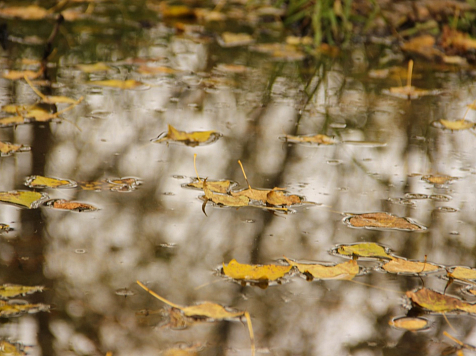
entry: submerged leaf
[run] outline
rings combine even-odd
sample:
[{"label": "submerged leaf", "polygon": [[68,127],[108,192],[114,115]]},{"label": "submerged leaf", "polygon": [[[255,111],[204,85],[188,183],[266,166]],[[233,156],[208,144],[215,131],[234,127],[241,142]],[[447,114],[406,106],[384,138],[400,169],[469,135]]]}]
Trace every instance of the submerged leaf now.
[{"label": "submerged leaf", "polygon": [[112,80],[92,81],[88,82],[88,84],[92,85],[117,88],[126,90],[129,89],[133,89],[144,86],[144,83],[134,80],[130,79],[125,81],[117,80]]},{"label": "submerged leaf", "polygon": [[182,143],[188,146],[194,147],[200,145],[204,145],[212,143],[219,139],[221,134],[215,131],[204,131],[186,132],[175,129],[172,125],[168,125],[168,133],[163,133],[156,138],[151,141],[157,143],[173,141],[174,142]]},{"label": "submerged leaf", "polygon": [[406,292],[406,296],[411,300],[412,304],[416,305],[426,310],[437,313],[443,313],[459,311],[463,311],[472,314],[476,314],[476,305],[465,302],[458,298],[439,293],[435,291],[425,288],[421,288],[415,292],[409,291]]},{"label": "submerged leaf", "polygon": [[50,306],[45,304],[16,304],[12,302],[6,302],[0,300],[0,317],[4,317],[8,318],[13,317],[17,317],[27,313],[36,313],[42,311],[49,311]]},{"label": "submerged leaf", "polygon": [[442,269],[442,267],[427,262],[411,261],[407,260],[403,258],[394,257],[393,260],[389,261],[380,267],[385,271],[390,273],[405,274],[421,274],[438,271]]},{"label": "submerged leaf", "polygon": [[27,146],[21,145],[17,145],[6,142],[7,143],[0,142],[0,156],[3,157],[9,156],[15,153],[22,152],[26,152],[31,150],[31,148]]},{"label": "submerged leaf", "polygon": [[99,209],[89,204],[72,201],[67,200],[63,199],[52,199],[45,201],[42,205],[53,209],[64,210],[79,212],[88,212],[95,211],[99,210]]},{"label": "submerged leaf", "polygon": [[363,243],[347,244],[337,245],[332,251],[333,254],[344,256],[352,257],[354,256],[360,258],[369,258],[373,259],[378,258],[392,259],[395,258],[388,254],[388,249],[385,247],[376,243],[365,242]]},{"label": "submerged leaf", "polygon": [[5,285],[0,285],[0,299],[4,299],[13,298],[19,296],[23,296],[37,292],[41,292],[43,291],[45,287],[43,286],[26,286],[10,284],[3,284]]},{"label": "submerged leaf", "polygon": [[257,281],[261,280],[274,281],[278,279],[282,278],[292,269],[292,265],[285,266],[281,265],[254,265],[242,264],[238,263],[234,258],[226,266],[223,262],[223,273],[227,276],[234,279],[241,280],[250,280]]},{"label": "submerged leaf", "polygon": [[326,135],[318,134],[314,135],[297,135],[299,136],[288,135],[282,136],[287,142],[296,143],[316,144],[319,145],[332,145],[337,143],[334,139]]},{"label": "submerged leaf", "polygon": [[389,321],[389,325],[394,327],[398,329],[402,329],[410,331],[415,331],[427,329],[429,326],[429,322],[427,319],[418,317],[408,317],[404,316],[406,317],[401,317],[395,318]]},{"label": "submerged leaf", "polygon": [[30,176],[25,179],[25,185],[31,188],[41,189],[44,188],[55,188],[66,187],[71,188],[77,186],[77,183],[71,180],[66,179],[62,179],[33,175],[35,176]]},{"label": "submerged leaf", "polygon": [[0,193],[0,202],[8,203],[31,209],[37,208],[42,201],[48,198],[47,194],[29,191],[5,191]]},{"label": "submerged leaf", "polygon": [[333,265],[319,264],[298,263],[288,259],[285,257],[286,261],[292,266],[296,266],[302,274],[308,274],[317,279],[326,280],[350,280],[354,278],[359,272],[360,268],[356,261],[352,260],[342,263]]},{"label": "submerged leaf", "polygon": [[408,231],[423,231],[427,228],[414,222],[411,219],[399,217],[389,213],[383,212],[378,212],[376,213],[350,214],[343,219],[343,223],[351,227],[357,228],[380,229],[394,229]]}]

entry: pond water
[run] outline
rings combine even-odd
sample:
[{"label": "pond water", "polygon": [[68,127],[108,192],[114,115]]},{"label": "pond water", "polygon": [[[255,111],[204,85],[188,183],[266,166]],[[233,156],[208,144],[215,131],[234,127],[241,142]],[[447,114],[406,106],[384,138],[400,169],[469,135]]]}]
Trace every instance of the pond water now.
[{"label": "pond water", "polygon": [[[460,290],[473,283],[470,278],[448,278],[447,268],[457,266],[475,267],[476,150],[475,130],[447,130],[439,120],[461,120],[476,96],[473,67],[437,66],[416,58],[412,84],[433,92],[411,100],[390,95],[384,90],[405,84],[408,61],[391,59],[389,48],[378,44],[356,44],[334,56],[323,51],[310,56],[286,46],[285,53],[267,52],[258,44],[284,42],[275,23],[257,20],[252,28],[244,19],[243,8],[237,5],[233,21],[201,23],[188,19],[160,19],[154,1],[138,5],[127,1],[79,5],[76,9],[85,17],[67,18],[54,38],[44,71],[31,84],[44,94],[84,99],[78,104],[42,104],[50,114],[69,108],[49,121],[0,127],[0,141],[30,146],[32,150],[0,158],[0,191],[38,191],[54,198],[90,204],[99,210],[73,212],[41,206],[31,209],[0,203],[0,222],[13,229],[0,235],[0,283],[46,287],[42,292],[15,298],[48,305],[51,310],[0,319],[0,340],[21,343],[29,355],[169,355],[250,355],[252,350],[246,317],[235,320],[206,320],[202,317],[187,318],[140,288],[138,280],[165,299],[184,307],[207,301],[250,313],[257,355],[432,355],[456,352],[457,343],[444,335],[444,331],[467,344],[476,343],[476,323],[468,313],[409,311],[411,292],[423,287],[473,303],[475,297]],[[2,73],[13,70],[39,71],[47,40],[55,25],[54,17],[35,21],[5,18],[9,37],[1,56]],[[288,265],[283,256],[292,261],[336,264],[355,260],[360,269],[359,275],[342,280],[319,280],[294,268],[277,282],[256,279],[250,282],[226,279],[220,269],[234,259],[243,264]],[[214,193],[199,190],[182,187],[196,179],[194,155],[198,174],[209,182],[226,178],[239,183],[233,190],[248,188],[238,161],[242,163],[251,187],[271,190],[278,187],[306,199],[299,205],[253,203],[239,208],[213,206]],[[25,80],[0,79],[0,104],[34,105],[40,99]],[[222,136],[210,144],[152,143],[170,126],[185,132],[216,130]],[[329,253],[337,244],[379,243],[391,250],[392,257],[369,258]],[[365,228],[345,215],[380,212],[408,218],[411,228],[380,226]],[[390,273],[378,267],[395,256],[418,261],[426,268],[430,262],[443,267],[435,273]],[[41,189],[25,187],[25,178],[34,175],[73,180],[78,187]],[[424,316],[431,324],[423,331],[410,331],[390,326],[391,320],[408,314]],[[254,33],[253,44],[226,43],[222,36],[226,31]],[[327,135],[332,144],[294,143],[284,135]],[[140,81],[138,86],[127,90],[90,82],[114,79]],[[125,186],[105,181],[133,177],[140,185]],[[375,69],[391,68],[389,76],[377,79]],[[1,117],[27,116],[19,107]],[[103,63],[106,68],[84,68],[77,65]],[[434,177],[449,176],[448,182],[432,181]],[[475,120],[475,111],[469,110],[465,120]],[[92,188],[83,182],[98,182]]]}]

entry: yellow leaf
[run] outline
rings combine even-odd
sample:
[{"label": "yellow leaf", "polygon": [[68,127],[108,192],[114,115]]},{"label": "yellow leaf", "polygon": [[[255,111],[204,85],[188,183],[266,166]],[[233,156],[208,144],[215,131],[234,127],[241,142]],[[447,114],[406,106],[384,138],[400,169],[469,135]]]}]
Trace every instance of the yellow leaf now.
[{"label": "yellow leaf", "polygon": [[451,269],[452,270],[448,273],[448,277],[460,280],[476,280],[476,269],[471,268],[467,267],[462,267],[458,266]]},{"label": "yellow leaf", "polygon": [[120,81],[122,80],[113,80],[91,81],[87,83],[91,85],[92,85],[108,87],[112,87],[126,90],[127,89],[134,89],[139,87],[144,86],[144,83],[134,80],[130,79],[131,80]]},{"label": "yellow leaf", "polygon": [[466,120],[448,121],[450,120],[440,119],[439,121],[444,127],[445,128],[451,130],[465,130],[474,127],[475,123]]},{"label": "yellow leaf", "polygon": [[39,20],[43,19],[49,15],[49,11],[44,8],[40,7],[36,5],[32,5],[23,7],[17,6],[7,7],[0,9],[0,17],[6,17],[19,18],[25,20]]},{"label": "yellow leaf", "polygon": [[335,254],[340,255],[352,257],[353,256],[361,258],[380,258],[393,259],[393,257],[387,253],[387,249],[381,245],[374,243],[365,242],[363,243],[350,244],[344,245],[346,244],[338,245],[333,251]]},{"label": "yellow leaf", "polygon": [[162,66],[156,67],[151,67],[146,65],[142,65],[137,68],[137,72],[143,75],[153,75],[157,74],[164,75],[170,75],[174,74],[179,73],[179,71],[171,68]]},{"label": "yellow leaf", "polygon": [[359,272],[360,268],[356,261],[352,260],[342,263],[334,265],[314,264],[310,264],[298,263],[290,260],[285,257],[286,261],[292,266],[296,266],[301,273],[306,274],[310,274],[313,278],[325,280],[350,280],[354,278]]},{"label": "yellow leaf", "polygon": [[49,197],[45,194],[36,192],[28,191],[5,191],[0,193],[0,202],[8,203],[21,206],[21,207],[25,207],[30,209],[37,208],[41,201]]},{"label": "yellow leaf", "polygon": [[107,71],[111,69],[109,66],[101,62],[96,62],[98,63],[90,64],[80,64],[76,65],[77,68],[86,73],[94,73],[98,72]]},{"label": "yellow leaf", "polygon": [[0,224],[0,233],[7,232],[11,231],[12,230],[9,225],[1,223]]},{"label": "yellow leaf", "polygon": [[78,184],[75,182],[70,180],[53,178],[41,176],[28,176],[25,181],[25,185],[31,188],[40,188],[38,189],[47,188],[74,187]]},{"label": "yellow leaf", "polygon": [[204,131],[186,132],[175,129],[172,125],[168,125],[168,131],[166,134],[162,133],[158,138],[152,140],[152,142],[158,143],[171,141],[185,144],[185,145],[193,147],[201,145],[209,144],[218,140],[221,135],[215,131]]},{"label": "yellow leaf", "polygon": [[439,313],[444,313],[458,311],[464,311],[471,314],[476,314],[476,305],[465,302],[458,298],[439,293],[429,289],[422,288],[415,292],[409,291],[406,292],[406,296],[410,299],[413,304],[432,312]]},{"label": "yellow leaf", "polygon": [[444,175],[426,175],[421,178],[421,179],[429,183],[437,185],[443,185],[451,182],[458,179],[457,177],[453,177]]},{"label": "yellow leaf", "polygon": [[[229,180],[216,180],[218,181],[211,180],[207,180],[207,186],[210,191],[217,193],[227,193],[232,186],[236,185],[236,183]],[[193,181],[187,184],[184,184],[183,187],[187,187],[192,188],[203,190],[203,179],[197,180],[199,179],[194,179]]]},{"label": "yellow leaf", "polygon": [[4,340],[0,340],[0,355],[3,356],[22,356],[27,355],[22,351],[20,346],[17,346]]},{"label": "yellow leaf", "polygon": [[383,212],[378,212],[376,213],[351,214],[343,219],[344,223],[352,227],[358,228],[381,229],[394,229],[408,231],[421,231],[426,230],[426,227],[417,224],[408,218],[397,217],[392,214]]},{"label": "yellow leaf", "polygon": [[79,212],[88,212],[95,211],[99,210],[99,209],[89,204],[72,201],[67,200],[63,199],[52,199],[43,203],[43,207],[44,206],[55,209],[72,211]]},{"label": "yellow leaf", "polygon": [[205,201],[202,207],[202,210],[206,216],[205,208],[208,201],[212,201],[214,203],[218,205],[230,207],[241,207],[249,205],[249,198],[242,196],[230,196],[232,195],[214,193],[209,189],[205,178],[203,182],[203,190],[205,194]]},{"label": "yellow leaf", "polygon": [[386,271],[390,273],[407,274],[418,274],[422,273],[435,272],[442,268],[438,266],[430,263],[425,262],[411,261],[401,258],[394,257],[394,259],[384,264],[381,268]]},{"label": "yellow leaf", "polygon": [[0,142],[0,156],[3,157],[12,155],[13,153],[30,151],[31,149],[30,147],[22,145],[18,145],[12,144],[7,142],[7,143]]},{"label": "yellow leaf", "polygon": [[300,204],[303,200],[302,198],[296,195],[286,195],[283,191],[279,190],[272,190],[267,194],[266,203],[271,205],[278,206],[289,206],[297,204]]},{"label": "yellow leaf", "polygon": [[439,95],[441,91],[437,90],[430,90],[420,89],[413,86],[403,86],[399,87],[392,87],[387,90],[381,91],[385,94],[405,99],[416,99],[423,96],[434,95]]},{"label": "yellow leaf", "polygon": [[10,284],[3,284],[5,285],[0,285],[0,298],[2,299],[6,299],[15,297],[19,296],[23,296],[37,292],[41,292],[43,291],[45,287],[43,286],[26,286]]},{"label": "yellow leaf", "polygon": [[389,325],[399,329],[402,329],[410,331],[414,331],[426,329],[429,327],[429,323],[427,319],[422,318],[418,317],[399,317],[393,319],[389,321]]},{"label": "yellow leaf", "polygon": [[23,116],[11,116],[13,117],[8,117],[0,119],[0,127],[4,127],[18,125],[23,124],[27,122]]},{"label": "yellow leaf", "polygon": [[193,8],[190,7],[185,5],[168,5],[166,1],[162,1],[159,5],[158,12],[164,17],[171,17],[175,18],[182,17],[191,17],[195,16]]},{"label": "yellow leaf", "polygon": [[29,70],[23,71],[10,70],[5,72],[2,75],[3,78],[11,80],[18,80],[23,79],[26,77],[30,79],[35,79],[39,77],[43,72],[42,70],[37,71],[39,72],[34,72]]},{"label": "yellow leaf", "polygon": [[40,108],[35,105],[31,105],[12,104],[8,105],[5,105],[1,107],[2,111],[12,114],[14,114],[20,112],[26,112],[33,109]]},{"label": "yellow leaf", "polygon": [[330,137],[325,135],[319,134],[315,134],[317,135],[300,135],[296,136],[290,135],[285,135],[284,138],[286,141],[294,143],[305,143],[321,145],[332,145],[336,143],[336,141]]},{"label": "yellow leaf", "polygon": [[223,271],[225,275],[231,278],[241,280],[261,280],[274,281],[278,279],[282,278],[292,269],[292,265],[287,266],[279,265],[254,265],[242,264],[238,263],[234,258],[227,265],[223,264]]},{"label": "yellow leaf", "polygon": [[7,317],[5,318],[13,317],[17,317],[27,313],[36,313],[42,311],[49,311],[50,306],[45,304],[16,304],[3,301],[0,300],[0,317]]},{"label": "yellow leaf", "polygon": [[250,188],[246,188],[246,189],[238,191],[231,191],[231,195],[234,196],[243,196],[253,200],[260,201],[264,203],[266,203],[268,194],[272,190],[256,189]]}]

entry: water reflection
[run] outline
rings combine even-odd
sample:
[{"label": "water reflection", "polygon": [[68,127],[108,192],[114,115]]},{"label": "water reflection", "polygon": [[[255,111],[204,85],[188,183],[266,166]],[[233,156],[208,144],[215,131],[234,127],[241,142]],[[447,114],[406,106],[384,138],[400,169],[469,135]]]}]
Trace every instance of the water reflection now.
[{"label": "water reflection", "polygon": [[[265,55],[241,49],[222,49],[215,42],[177,36],[161,23],[142,30],[126,29],[121,41],[115,35],[118,28],[107,34],[99,24],[84,24],[85,28],[68,24],[67,35],[74,45],[68,50],[61,48],[54,68],[48,68],[50,78],[62,86],[54,94],[85,98],[83,102],[66,115],[63,122],[1,129],[0,140],[30,145],[33,151],[0,160],[1,191],[24,189],[24,178],[33,174],[79,181],[99,181],[112,177],[140,177],[144,183],[131,193],[69,189],[47,191],[51,198],[84,201],[100,208],[97,212],[75,214],[47,209],[25,210],[0,204],[0,219],[15,229],[0,236],[0,282],[47,286],[46,292],[27,300],[53,305],[51,312],[4,321],[0,329],[1,338],[22,341],[31,355],[128,354],[154,355],[179,343],[204,346],[200,354],[250,354],[249,338],[242,325],[228,322],[202,323],[180,331],[160,327],[165,317],[160,313],[136,316],[139,310],[156,310],[164,306],[136,286],[138,279],[167,299],[183,306],[206,300],[250,312],[259,353],[290,355],[352,354],[356,355],[435,354],[449,345],[441,331],[451,329],[442,316],[430,315],[432,327],[422,334],[392,329],[387,322],[408,312],[401,306],[404,293],[422,285],[420,277],[398,276],[370,272],[351,281],[313,281],[295,277],[291,282],[262,289],[230,283],[214,275],[215,267],[234,259],[242,263],[269,263],[284,256],[298,260],[343,262],[328,253],[335,245],[367,241],[383,243],[401,257],[423,261],[425,256],[437,265],[474,265],[475,230],[473,225],[474,147],[473,131],[450,132],[430,125],[432,121],[452,115],[460,119],[474,95],[472,85],[451,71],[420,81],[443,89],[446,94],[437,98],[427,97],[411,101],[381,95],[381,89],[396,84],[365,78],[366,55],[362,47],[355,51],[353,70],[347,70],[344,60],[323,57],[306,62],[272,62]],[[241,160],[254,187],[282,187],[322,206],[303,206],[294,214],[280,215],[252,208],[207,208],[208,217],[203,215],[197,191],[181,187],[196,176],[192,161],[196,152],[199,175],[213,179],[230,179],[247,188],[236,160]],[[413,219],[430,228],[422,233],[350,229],[341,222],[345,211],[356,213],[383,211]],[[224,136],[211,145],[196,147],[150,143],[169,124],[184,131],[218,130]],[[25,83],[1,81],[2,103],[33,103],[36,99]],[[284,134],[325,134],[337,139],[336,145],[309,147],[278,140]],[[149,90],[126,90],[90,87],[87,80],[137,79],[151,86]],[[136,71],[138,59],[174,68],[177,73],[153,76]],[[468,316],[449,319],[461,339],[471,343],[472,323]],[[114,69],[96,75],[80,72],[73,64],[105,61]],[[223,75],[209,69],[224,63],[245,65],[250,71]],[[425,286],[442,292],[447,281],[425,275]],[[452,182],[436,183],[421,178],[431,175],[456,177]],[[24,57],[35,56],[28,48],[14,48]],[[373,142],[380,145],[351,145],[348,141]],[[457,288],[450,285],[448,292],[458,294]],[[14,59],[13,53],[4,53],[4,58]]]}]

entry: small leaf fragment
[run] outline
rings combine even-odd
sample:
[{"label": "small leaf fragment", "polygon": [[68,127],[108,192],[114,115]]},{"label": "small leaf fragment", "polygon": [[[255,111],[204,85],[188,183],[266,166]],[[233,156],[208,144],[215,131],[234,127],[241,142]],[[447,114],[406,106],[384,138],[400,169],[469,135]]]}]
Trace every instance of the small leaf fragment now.
[{"label": "small leaf fragment", "polygon": [[426,175],[421,178],[421,180],[422,180],[435,185],[443,185],[451,182],[458,179],[457,177],[453,177],[445,175]]},{"label": "small leaf fragment", "polygon": [[221,36],[221,37],[218,38],[218,43],[223,47],[230,47],[245,46],[254,43],[255,41],[251,35],[244,33],[239,33],[223,32]]},{"label": "small leaf fragment", "polygon": [[29,146],[19,145],[12,144],[7,142],[0,142],[0,156],[3,157],[9,156],[15,153],[24,152],[30,151],[31,149]]},{"label": "small leaf fragment", "polygon": [[389,213],[383,212],[378,212],[376,213],[350,214],[343,219],[343,223],[351,227],[357,228],[380,229],[394,229],[406,231],[423,231],[427,228],[414,222],[411,219],[399,217]]},{"label": "small leaf fragment", "polygon": [[[231,187],[232,187],[237,184],[236,183],[229,180],[207,180],[207,186],[210,191],[217,193],[227,193]],[[192,182],[182,185],[184,187],[196,189],[203,190],[203,179],[200,179],[194,178]]]},{"label": "small leaf fragment", "polygon": [[11,317],[17,317],[23,315],[27,313],[36,313],[42,311],[49,311],[50,306],[45,304],[17,304],[12,302],[0,301],[0,317],[10,318]]},{"label": "small leaf fragment", "polygon": [[35,79],[39,77],[43,72],[42,70],[37,71],[39,72],[35,72],[28,70],[24,71],[8,70],[2,74],[2,77],[6,79],[13,80],[18,80],[23,79],[26,77],[30,79]]},{"label": "small leaf fragment", "polygon": [[5,285],[0,285],[0,299],[4,299],[13,298],[19,296],[23,296],[37,292],[41,292],[43,291],[45,287],[43,286],[26,286],[11,284],[3,284]]},{"label": "small leaf fragment", "polygon": [[234,279],[241,280],[250,280],[257,281],[261,280],[274,281],[278,279],[282,278],[291,270],[293,266],[291,265],[286,266],[282,265],[254,265],[242,264],[238,263],[234,258],[226,266],[223,262],[223,273],[227,276]]},{"label": "small leaf fragment", "polygon": [[36,5],[31,5],[27,6],[14,6],[2,8],[0,10],[0,17],[17,18],[25,20],[40,20],[46,18],[50,14],[49,11],[44,8],[40,7]]},{"label": "small leaf fragment", "polygon": [[292,135],[286,135],[282,137],[285,141],[293,143],[304,143],[308,144],[327,145],[332,145],[338,143],[334,139],[326,135],[321,134],[318,134],[314,135],[300,135],[296,136]]},{"label": "small leaf fragment", "polygon": [[47,194],[29,191],[5,191],[0,193],[0,202],[12,204],[31,209],[37,208],[42,201],[48,198]]},{"label": "small leaf fragment", "polygon": [[31,188],[41,189],[46,188],[62,188],[66,187],[71,188],[77,186],[77,183],[71,180],[54,178],[34,175],[35,176],[30,176],[25,179],[25,185]]},{"label": "small leaf fragment", "polygon": [[393,318],[393,319],[389,321],[389,325],[394,327],[398,329],[401,329],[411,331],[415,331],[427,329],[429,326],[429,322],[427,319],[419,317],[408,317],[404,316],[406,317],[401,317]]},{"label": "small leaf fragment", "polygon": [[337,245],[332,251],[332,253],[337,255],[344,256],[362,258],[378,259],[380,258],[391,259],[395,258],[388,253],[388,249],[380,244],[368,242],[363,242],[365,243],[345,244]]},{"label": "small leaf fragment", "polygon": [[22,345],[18,344],[13,344],[8,342],[4,340],[0,340],[0,355],[3,356],[23,356],[27,354],[22,350]]}]

